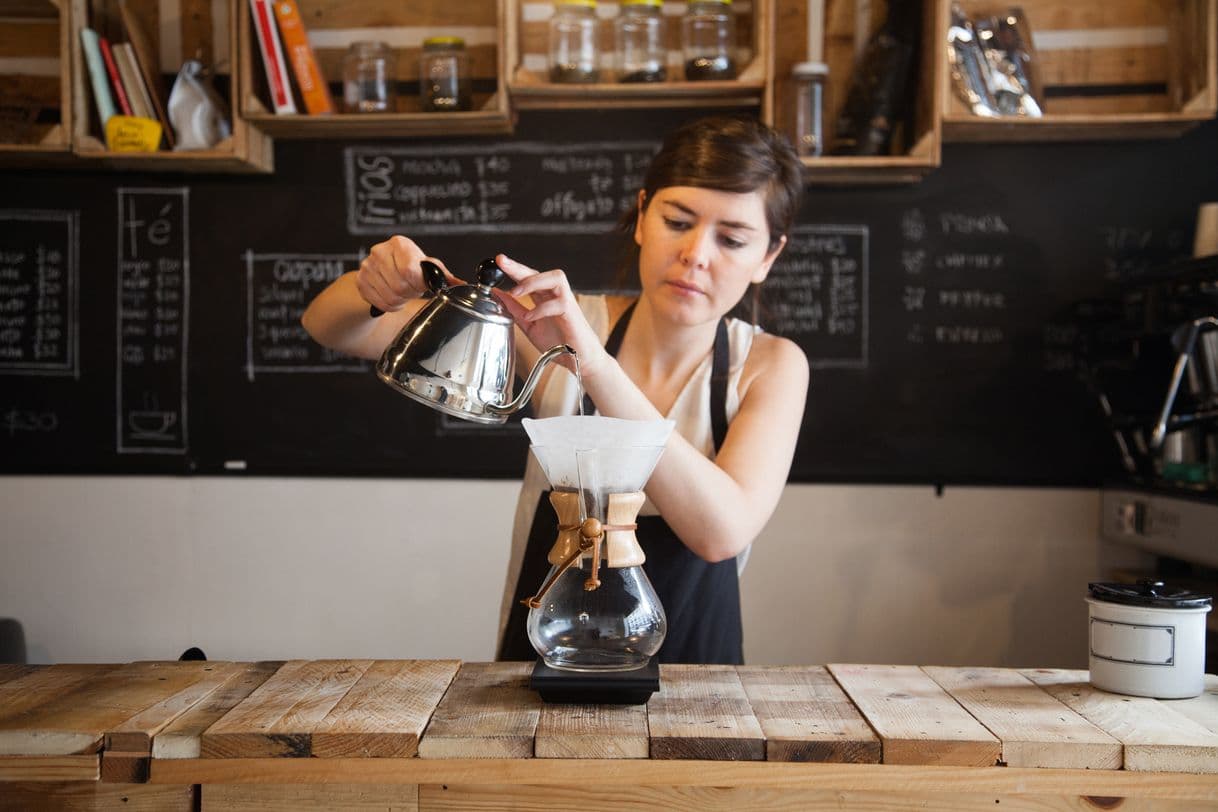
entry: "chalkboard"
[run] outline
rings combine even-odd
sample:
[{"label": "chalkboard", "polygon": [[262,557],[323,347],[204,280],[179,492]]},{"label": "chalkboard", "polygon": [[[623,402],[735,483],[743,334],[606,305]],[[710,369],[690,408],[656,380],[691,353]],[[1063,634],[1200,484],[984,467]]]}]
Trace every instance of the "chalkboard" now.
[{"label": "chalkboard", "polygon": [[[137,473],[518,478],[528,446],[517,422],[488,427],[443,417],[398,395],[376,379],[370,363],[331,353],[310,341],[298,322],[307,301],[388,235],[406,232],[460,275],[499,250],[541,268],[563,267],[579,291],[617,290],[620,235],[615,231],[663,134],[693,111],[526,112],[514,137],[420,141],[280,142],[274,175],[249,177],[8,171],[0,190],[0,468],[5,473]],[[812,368],[808,407],[791,476],[793,481],[1094,486],[1115,468],[1117,457],[1092,394],[1078,381],[1076,302],[1116,295],[1122,284],[1187,254],[1197,205],[1218,190],[1218,125],[1210,122],[1176,140],[1093,144],[948,145],[941,168],[917,185],[868,188],[809,188],[789,244],[763,288],[761,324],[801,344]]]}]

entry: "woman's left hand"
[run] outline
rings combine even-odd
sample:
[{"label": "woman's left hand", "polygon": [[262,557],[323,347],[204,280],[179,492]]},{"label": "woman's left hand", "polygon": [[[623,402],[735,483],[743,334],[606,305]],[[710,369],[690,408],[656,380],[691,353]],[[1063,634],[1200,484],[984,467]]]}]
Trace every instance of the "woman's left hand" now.
[{"label": "woman's left hand", "polygon": [[567,344],[575,350],[579,360],[581,376],[591,377],[600,363],[609,357],[599,339],[580,309],[564,272],[558,269],[540,272],[514,260],[503,254],[499,254],[494,258],[499,266],[517,285],[510,291],[495,290],[495,294],[533,345],[541,352],[559,344]]}]

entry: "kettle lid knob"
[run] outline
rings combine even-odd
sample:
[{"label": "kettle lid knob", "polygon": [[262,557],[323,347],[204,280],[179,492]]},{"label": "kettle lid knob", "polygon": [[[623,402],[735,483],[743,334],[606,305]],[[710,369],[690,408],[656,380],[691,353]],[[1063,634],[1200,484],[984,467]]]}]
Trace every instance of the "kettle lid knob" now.
[{"label": "kettle lid knob", "polygon": [[495,286],[501,282],[507,276],[493,258],[487,258],[480,262],[477,269],[476,276],[478,285],[483,287],[490,288]]}]

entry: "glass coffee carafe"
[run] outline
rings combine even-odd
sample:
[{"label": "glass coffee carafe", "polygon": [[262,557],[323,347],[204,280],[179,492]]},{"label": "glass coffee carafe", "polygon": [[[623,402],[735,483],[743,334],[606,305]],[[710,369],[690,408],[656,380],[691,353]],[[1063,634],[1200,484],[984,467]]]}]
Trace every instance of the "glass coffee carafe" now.
[{"label": "glass coffee carafe", "polygon": [[556,512],[558,535],[549,555],[551,570],[533,598],[528,599],[527,636],[548,667],[587,672],[628,671],[646,666],[661,646],[666,632],[665,612],[642,566],[645,556],[635,534],[635,518],[645,499],[642,490],[660,457],[672,425],[671,421],[628,421],[611,418],[582,416],[523,421],[534,444],[532,450],[553,487],[550,500]]}]

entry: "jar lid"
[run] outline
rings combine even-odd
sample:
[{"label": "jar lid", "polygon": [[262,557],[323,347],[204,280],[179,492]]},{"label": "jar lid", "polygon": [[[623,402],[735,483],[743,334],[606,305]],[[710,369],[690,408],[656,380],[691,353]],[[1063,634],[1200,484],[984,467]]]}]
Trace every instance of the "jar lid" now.
[{"label": "jar lid", "polygon": [[792,68],[792,75],[797,77],[808,76],[823,76],[828,74],[828,64],[821,62],[798,62]]},{"label": "jar lid", "polygon": [[1123,605],[1175,609],[1191,609],[1211,607],[1212,597],[1180,588],[1166,586],[1164,582],[1148,579],[1140,579],[1137,584],[1107,583],[1094,582],[1089,584],[1089,595],[1096,600]]},{"label": "jar lid", "polygon": [[425,39],[423,42],[423,48],[446,47],[464,48],[465,44],[463,37],[453,36],[433,36]]}]

